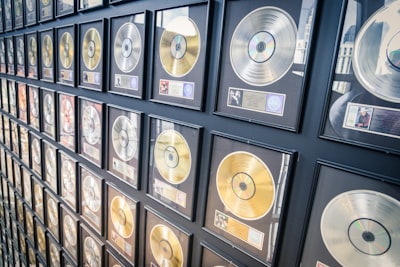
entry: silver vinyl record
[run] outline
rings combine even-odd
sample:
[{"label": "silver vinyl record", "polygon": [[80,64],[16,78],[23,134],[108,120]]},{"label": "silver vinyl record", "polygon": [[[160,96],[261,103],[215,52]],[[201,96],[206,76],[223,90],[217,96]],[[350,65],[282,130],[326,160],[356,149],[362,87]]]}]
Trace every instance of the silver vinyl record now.
[{"label": "silver vinyl record", "polygon": [[22,38],[20,39],[18,39],[17,44],[17,61],[18,65],[24,65],[24,42]]},{"label": "silver vinyl record", "polygon": [[29,62],[31,66],[36,66],[37,62],[37,41],[35,37],[30,37],[28,43],[28,56]]},{"label": "silver vinyl record", "polygon": [[31,113],[35,118],[38,118],[39,114],[39,95],[37,91],[35,90],[31,91],[33,92],[33,97],[32,95],[33,101],[31,107],[30,105]]},{"label": "silver vinyl record", "polygon": [[400,201],[382,193],[368,190],[355,190],[345,192],[337,196],[330,201],[325,208],[321,217],[320,229],[323,241],[326,247],[335,260],[343,266],[353,266],[374,267],[378,266],[393,267],[400,266]]},{"label": "silver vinyl record", "polygon": [[58,218],[57,203],[51,198],[49,198],[47,202],[48,212],[47,210],[49,223],[50,224],[58,227]]},{"label": "silver vinyl record", "polygon": [[54,120],[54,102],[53,98],[50,94],[46,94],[44,98],[44,113],[45,121],[49,124],[53,124]]},{"label": "silver vinyl record", "polygon": [[90,266],[96,267],[97,266],[101,266],[102,262],[101,257],[100,250],[96,242],[92,237],[89,236],[85,238],[84,243],[84,255],[85,263],[87,263],[89,267]]},{"label": "silver vinyl record", "polygon": [[82,123],[82,133],[86,140],[89,144],[94,145],[98,143],[100,139],[101,133],[101,122],[100,117],[96,109],[92,106],[85,106],[83,110]]},{"label": "silver vinyl record", "polygon": [[47,148],[45,155],[45,161],[46,171],[48,175],[52,177],[56,177],[56,157],[55,153],[53,149]]},{"label": "silver vinyl record", "polygon": [[86,176],[83,182],[83,200],[87,207],[94,212],[96,212],[100,209],[101,205],[101,194],[99,185],[96,180],[92,176],[88,175],[89,176]]},{"label": "silver vinyl record", "polygon": [[77,243],[77,231],[75,222],[72,218],[72,217],[67,214],[67,215],[64,216],[63,221],[63,226],[65,239],[69,244],[71,246],[75,246]]},{"label": "silver vinyl record", "polygon": [[40,143],[38,139],[33,139],[32,144],[32,156],[33,162],[37,165],[39,165],[41,163],[41,159],[40,152],[41,151],[40,147]]},{"label": "silver vinyl record", "polygon": [[60,122],[61,127],[64,133],[73,133],[74,129],[74,110],[73,105],[69,99],[65,98],[64,97],[61,103]]},{"label": "silver vinyl record", "polygon": [[296,46],[297,28],[293,18],[285,11],[279,8],[270,6],[266,6],[254,10],[245,16],[237,26],[232,36],[230,47],[230,59],[232,68],[238,77],[245,83],[255,86],[263,86],[274,83],[283,77],[289,70],[293,63],[294,55]]},{"label": "silver vinyl record", "polygon": [[400,7],[400,1],[393,1],[395,2],[381,8],[371,16],[364,24],[357,35],[354,46],[353,63],[354,74],[364,88],[377,97],[390,102],[400,103]]},{"label": "silver vinyl record", "polygon": [[140,33],[138,29],[135,24],[129,22],[122,25],[117,31],[114,43],[114,56],[115,62],[120,70],[127,73],[133,70],[137,65],[139,61],[141,54],[141,38]]},{"label": "silver vinyl record", "polygon": [[122,160],[127,161],[131,160],[135,156],[137,149],[137,142],[138,140],[136,132],[136,127],[132,121],[128,117],[124,116],[118,116],[114,122],[112,128],[112,141],[113,147],[116,153]]},{"label": "silver vinyl record", "polygon": [[1,64],[5,64],[6,60],[5,49],[4,41],[1,41],[0,44],[0,62]]},{"label": "silver vinyl record", "polygon": [[63,187],[67,192],[72,193],[75,191],[74,172],[75,172],[74,165],[70,160],[64,160],[62,163],[62,181]]}]

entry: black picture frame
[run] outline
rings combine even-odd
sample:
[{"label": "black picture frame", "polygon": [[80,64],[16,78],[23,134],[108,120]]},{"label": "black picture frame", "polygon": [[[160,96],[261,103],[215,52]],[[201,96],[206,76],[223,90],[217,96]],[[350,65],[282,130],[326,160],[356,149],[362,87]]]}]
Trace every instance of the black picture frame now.
[{"label": "black picture frame", "polygon": [[56,0],[56,13],[55,17],[58,18],[75,14],[76,10],[76,1],[60,0]]},{"label": "black picture frame", "polygon": [[23,0],[14,0],[13,3],[14,7],[13,11],[14,19],[14,29],[19,29],[24,27],[24,11]]},{"label": "black picture frame", "polygon": [[39,72],[38,68],[39,62],[38,56],[39,58],[39,53],[38,51],[40,46],[38,42],[38,37],[37,32],[30,32],[25,34],[26,38],[26,47],[27,69],[27,77],[31,79],[37,80],[39,77]]},{"label": "black picture frame", "polygon": [[26,75],[26,68],[25,45],[25,35],[23,34],[19,34],[21,35],[15,35],[16,56],[16,76],[23,77],[27,76]]},{"label": "black picture frame", "polygon": [[5,41],[4,37],[1,37],[0,40],[0,73],[5,73],[7,72],[6,53],[6,48]]},{"label": "black picture frame", "polygon": [[58,92],[58,138],[58,142],[66,148],[74,152],[76,151],[77,135],[77,115],[76,117],[77,111],[77,97],[74,95]]},{"label": "black picture frame", "polygon": [[48,21],[53,20],[54,16],[54,0],[38,0],[39,2],[39,10],[38,15],[39,13],[38,20],[41,23]]},{"label": "black picture frame", "polygon": [[65,204],[69,206],[73,211],[78,212],[78,192],[80,192],[78,189],[78,174],[77,176],[78,166],[77,161],[61,150],[58,150],[59,177],[61,178],[60,185],[60,197],[64,200]]},{"label": "black picture frame", "polygon": [[46,29],[48,30],[39,31],[39,39],[40,43],[39,48],[40,46],[39,52],[40,58],[39,56],[40,67],[39,76],[40,80],[49,82],[53,83],[55,79],[55,46],[54,29]]},{"label": "black picture frame", "polygon": [[96,9],[101,8],[105,5],[104,0],[79,0],[78,9],[79,12],[88,11]]},{"label": "black picture frame", "polygon": [[29,101],[28,105],[29,109],[29,125],[33,128],[40,132],[41,128],[41,89],[38,87],[34,85],[30,84],[28,84],[28,93]]},{"label": "black picture frame", "polygon": [[26,0],[24,1],[25,9],[25,15],[24,13],[25,19],[24,18],[25,24],[25,26],[31,26],[37,24],[38,15],[37,13],[38,9],[38,5],[37,0]]},{"label": "black picture frame", "polygon": [[11,75],[15,75],[15,52],[14,40],[13,36],[9,36],[5,37],[6,44],[7,60],[7,74]]},{"label": "black picture frame", "polygon": [[51,89],[45,88],[41,88],[41,120],[40,118],[41,124],[41,132],[52,139],[52,140],[56,140],[57,132],[57,118],[56,114],[57,110],[57,104],[56,91]]},{"label": "black picture frame", "polygon": [[[76,32],[76,28],[75,24],[61,27],[55,29],[56,32],[58,53],[56,59],[57,57],[57,67],[56,82],[61,84],[66,85],[73,87],[76,85],[77,67],[76,61],[78,50],[76,44],[76,39],[77,37]],[[68,43],[62,43],[66,41]]]}]

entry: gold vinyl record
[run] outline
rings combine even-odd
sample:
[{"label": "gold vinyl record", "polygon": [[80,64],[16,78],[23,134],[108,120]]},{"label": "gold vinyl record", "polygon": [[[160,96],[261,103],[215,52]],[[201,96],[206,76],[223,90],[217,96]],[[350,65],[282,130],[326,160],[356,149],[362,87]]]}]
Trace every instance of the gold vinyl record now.
[{"label": "gold vinyl record", "polygon": [[39,114],[39,96],[38,91],[34,90],[32,90],[32,100],[30,107],[32,116],[35,116],[33,117],[38,118]]},{"label": "gold vinyl record", "polygon": [[52,177],[56,177],[56,157],[55,152],[53,149],[49,148],[46,150],[45,157],[45,165],[47,174]]},{"label": "gold vinyl record", "polygon": [[41,227],[36,227],[36,232],[38,247],[39,251],[46,251],[46,243],[44,229]]},{"label": "gold vinyl record", "polygon": [[34,188],[34,192],[35,206],[40,208],[41,207],[43,206],[43,195],[42,188],[39,184],[35,184]]},{"label": "gold vinyl record", "polygon": [[377,97],[390,102],[400,103],[400,31],[399,27],[400,19],[400,1],[393,1],[392,3],[381,8],[370,17],[361,28],[357,35],[354,45],[353,64],[352,64],[355,76],[364,88]]},{"label": "gold vinyl record", "polygon": [[84,178],[83,185],[83,200],[87,207],[94,212],[100,211],[99,210],[101,206],[101,192],[100,187],[96,180],[91,176],[89,175]]},{"label": "gold vinyl record", "polygon": [[99,64],[101,60],[102,56],[102,42],[100,34],[97,29],[93,28],[89,28],[86,32],[83,39],[82,48],[82,54],[84,65],[90,70],[94,70]]},{"label": "gold vinyl record", "polygon": [[17,61],[18,65],[24,65],[24,42],[22,38],[20,39],[18,39],[17,44]]},{"label": "gold vinyl record", "polygon": [[74,43],[72,35],[68,32],[64,32],[61,37],[60,39],[59,50],[59,54],[60,62],[63,67],[68,69],[71,67],[74,57]]},{"label": "gold vinyl record", "polygon": [[51,125],[54,121],[54,100],[51,94],[46,94],[44,98],[44,115],[46,123]]},{"label": "gold vinyl record", "polygon": [[184,16],[179,16],[170,21],[166,26],[161,36],[159,48],[160,52],[160,57],[161,63],[165,71],[170,75],[174,77],[180,77],[184,76],[190,72],[196,63],[200,55],[201,41],[199,30],[195,22],[191,18]]},{"label": "gold vinyl record", "polygon": [[86,140],[89,144],[93,145],[97,144],[100,140],[101,134],[101,122],[100,117],[96,109],[92,106],[89,105],[84,107],[82,117],[82,133]]},{"label": "gold vinyl record", "polygon": [[57,248],[55,244],[51,243],[50,246],[50,267],[56,267],[60,266],[60,261],[59,257],[60,253],[59,249]]},{"label": "gold vinyl record", "polygon": [[138,29],[135,24],[129,22],[123,24],[118,30],[115,37],[114,46],[114,58],[117,65],[120,70],[127,73],[133,70],[137,65],[139,61],[141,54],[141,38],[140,33]]},{"label": "gold vinyl record", "polygon": [[63,98],[61,102],[61,103],[60,124],[63,132],[72,134],[74,131],[75,124],[74,115],[74,109],[73,105],[69,99],[67,98]]},{"label": "gold vinyl record", "polygon": [[77,243],[77,230],[75,221],[72,218],[72,217],[67,214],[67,215],[64,216],[63,223],[63,230],[65,239],[67,243],[71,246],[75,246]]},{"label": "gold vinyl record", "polygon": [[399,255],[400,247],[400,201],[382,193],[369,190],[351,190],[338,195],[329,202],[322,213],[320,227],[322,239],[326,247],[335,260],[343,266],[361,266],[365,267],[386,266],[400,266],[400,259]]},{"label": "gold vinyl record", "polygon": [[270,210],[274,202],[275,196],[275,185],[273,177],[267,165],[259,158],[255,155],[244,151],[237,151],[226,156],[219,164],[216,175],[216,184],[219,196],[225,207],[235,215],[240,218],[247,220],[256,220],[266,215]]},{"label": "gold vinyl record", "polygon": [[30,37],[28,43],[28,56],[29,62],[31,66],[36,66],[37,62],[37,41],[35,37]]},{"label": "gold vinyl record", "polygon": [[36,165],[40,165],[41,161],[41,157],[40,153],[41,149],[40,147],[40,143],[38,139],[33,139],[32,142],[32,157],[33,161]]},{"label": "gold vinyl record", "polygon": [[190,172],[191,168],[191,154],[189,146],[184,137],[178,132],[174,130],[166,130],[158,135],[155,143],[154,152],[155,165],[161,176],[167,181],[173,184],[179,184],[186,180]]},{"label": "gold vinyl record", "polygon": [[114,122],[112,128],[112,144],[114,149],[116,153],[122,160],[127,161],[131,160],[135,155],[137,151],[137,146],[138,138],[136,132],[136,127],[132,121],[128,117],[124,116],[118,116]]},{"label": "gold vinyl record", "polygon": [[274,83],[283,77],[288,71],[293,63],[296,46],[297,28],[293,18],[285,11],[279,8],[270,6],[265,6],[252,11],[243,18],[237,26],[232,36],[230,47],[230,59],[232,68],[238,77],[245,83],[255,86],[263,86]]},{"label": "gold vinyl record", "polygon": [[65,160],[63,161],[62,162],[62,181],[63,187],[67,192],[72,193],[75,191],[74,172],[75,172],[74,165],[70,160]]},{"label": "gold vinyl record", "polygon": [[88,265],[89,266],[101,266],[102,262],[100,251],[99,247],[96,242],[92,237],[89,236],[85,238],[84,243],[84,257],[85,261]]},{"label": "gold vinyl record", "polygon": [[42,41],[41,48],[42,62],[44,66],[49,68],[50,67],[52,66],[53,58],[53,41],[50,35],[46,34],[43,39]]},{"label": "gold vinyl record", "polygon": [[45,6],[47,6],[49,4],[49,0],[41,0],[42,4]]},{"label": "gold vinyl record", "polygon": [[180,243],[178,238],[172,230],[168,227],[164,225],[158,224],[153,227],[150,233],[150,248],[153,256],[159,265],[159,266],[178,267],[183,267],[183,251]]},{"label": "gold vinyl record", "polygon": [[117,196],[112,199],[110,207],[111,215],[111,220],[116,231],[124,238],[129,238],[132,234],[134,230],[134,217],[127,201],[123,197]]},{"label": "gold vinyl record", "polygon": [[58,220],[57,203],[51,198],[49,198],[47,202],[47,206],[48,210],[47,209],[48,214],[48,218],[49,222],[52,226],[58,226],[59,223]]}]

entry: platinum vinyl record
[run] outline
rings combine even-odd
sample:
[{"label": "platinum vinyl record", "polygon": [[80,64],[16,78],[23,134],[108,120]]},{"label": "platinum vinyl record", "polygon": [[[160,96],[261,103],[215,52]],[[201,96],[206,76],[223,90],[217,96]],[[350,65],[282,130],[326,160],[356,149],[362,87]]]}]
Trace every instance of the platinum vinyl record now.
[{"label": "platinum vinyl record", "polygon": [[42,56],[42,62],[45,67],[49,67],[48,68],[52,66],[53,58],[53,41],[50,35],[46,34],[43,39],[41,44],[42,50],[41,48]]},{"label": "platinum vinyl record", "polygon": [[64,32],[61,37],[60,39],[59,50],[59,56],[61,64],[63,67],[68,69],[71,67],[74,57],[74,43],[72,35],[68,32]]},{"label": "platinum vinyl record", "polygon": [[400,17],[400,1],[393,1],[395,2],[381,8],[372,15],[363,25],[357,35],[354,46],[353,63],[354,74],[359,82],[371,93],[377,97],[390,102],[400,103],[400,31],[399,27]]},{"label": "platinum vinyl record", "polygon": [[83,183],[83,200],[87,207],[94,212],[100,211],[99,210],[101,206],[101,192],[100,187],[97,181],[91,176],[89,175],[84,178]]},{"label": "platinum vinyl record", "polygon": [[86,32],[83,38],[82,49],[82,54],[84,65],[85,65],[87,69],[92,70],[96,69],[100,62],[102,57],[102,40],[100,34],[97,29],[93,28],[89,28]]},{"label": "platinum vinyl record", "polygon": [[102,263],[100,251],[99,247],[95,240],[91,237],[89,236],[85,238],[84,243],[84,258],[86,263],[90,266],[101,266]]},{"label": "platinum vinyl record", "polygon": [[64,160],[62,163],[62,181],[63,187],[66,191],[70,193],[74,193],[75,189],[75,183],[73,179],[74,177],[74,171],[75,173],[74,164],[69,160]]},{"label": "platinum vinyl record", "polygon": [[131,160],[135,156],[137,149],[137,144],[138,138],[136,132],[136,127],[132,121],[127,117],[122,115],[117,117],[113,124],[112,129],[112,135],[111,135],[113,147],[116,153],[122,160],[127,161]]},{"label": "platinum vinyl record", "polygon": [[75,125],[74,124],[74,109],[73,105],[69,99],[67,98],[63,98],[61,102],[61,103],[60,124],[62,128],[62,130],[66,133],[73,133]]},{"label": "platinum vinyl record", "polygon": [[36,138],[32,140],[32,159],[35,165],[40,165],[41,161],[40,152],[41,150],[40,145],[40,141]]},{"label": "platinum vinyl record", "polygon": [[166,26],[161,36],[159,47],[161,64],[165,71],[170,75],[174,77],[183,77],[191,71],[195,65],[199,57],[201,45],[201,39],[199,30],[195,22],[191,18],[184,16],[179,16],[170,21]]},{"label": "platinum vinyl record", "polygon": [[274,83],[283,77],[288,71],[293,63],[296,46],[297,28],[293,18],[285,11],[279,8],[270,6],[266,6],[254,10],[247,14],[240,22],[235,29],[230,44],[230,60],[232,68],[238,77],[245,83],[255,86],[263,86]]},{"label": "platinum vinyl record", "polygon": [[37,62],[37,41],[35,37],[30,37],[28,43],[28,56],[29,62],[31,66],[36,66]]},{"label": "platinum vinyl record", "polygon": [[400,201],[380,192],[368,190],[351,190],[338,195],[327,204],[321,216],[320,228],[323,241],[326,247],[335,260],[343,266],[363,266],[367,267],[378,266],[400,266],[400,259],[399,255],[400,247]]},{"label": "platinum vinyl record", "polygon": [[63,221],[63,226],[64,236],[67,243],[71,246],[75,246],[77,243],[77,231],[76,224],[74,220],[71,216],[67,214],[67,215],[64,216]]},{"label": "platinum vinyl record", "polygon": [[123,198],[119,196],[115,196],[112,200],[110,205],[111,219],[113,225],[116,231],[124,238],[129,238],[133,234],[134,228],[134,217],[127,201]]},{"label": "platinum vinyl record", "polygon": [[82,121],[82,133],[86,140],[89,144],[94,145],[98,143],[100,139],[101,133],[101,121],[98,113],[96,109],[92,106],[85,106],[83,110]]},{"label": "platinum vinyl record", "polygon": [[54,100],[51,94],[46,94],[44,98],[44,117],[46,122],[51,125],[52,124],[54,123]]},{"label": "platinum vinyl record", "polygon": [[47,202],[48,211],[47,209],[48,215],[48,220],[51,225],[47,225],[50,227],[51,226],[57,226],[57,228],[59,223],[58,220],[57,203],[51,198],[49,198]]},{"label": "platinum vinyl record", "polygon": [[216,184],[219,196],[225,207],[238,217],[247,220],[256,220],[261,218],[269,212],[273,205],[275,198],[275,185],[273,177],[267,165],[259,158],[255,155],[244,151],[238,151],[227,155],[219,164],[216,175]]},{"label": "platinum vinyl record", "polygon": [[172,230],[168,227],[161,224],[159,224],[154,226],[151,230],[150,235],[150,247],[152,255],[160,266],[179,267],[183,267],[183,250],[178,238]]},{"label": "platinum vinyl record", "polygon": [[56,177],[56,156],[54,150],[50,148],[47,148],[46,150],[45,157],[45,161],[46,171],[48,175],[52,177]]},{"label": "platinum vinyl record", "polygon": [[7,39],[7,44],[8,42],[7,46],[8,62],[10,64],[14,64],[14,47],[12,39]]},{"label": "platinum vinyl record", "polygon": [[39,116],[39,96],[38,91],[34,90],[31,90],[32,94],[33,102],[32,100],[32,105],[30,105],[31,114],[36,118],[40,117]]},{"label": "platinum vinyl record", "polygon": [[18,39],[17,44],[17,64],[20,65],[24,65],[24,42],[22,38],[20,39]]},{"label": "platinum vinyl record", "polygon": [[141,38],[140,33],[136,25],[130,22],[126,22],[117,31],[114,43],[114,56],[115,62],[118,68],[123,72],[127,73],[132,71],[137,65],[141,56],[141,49],[142,51],[141,42]]}]

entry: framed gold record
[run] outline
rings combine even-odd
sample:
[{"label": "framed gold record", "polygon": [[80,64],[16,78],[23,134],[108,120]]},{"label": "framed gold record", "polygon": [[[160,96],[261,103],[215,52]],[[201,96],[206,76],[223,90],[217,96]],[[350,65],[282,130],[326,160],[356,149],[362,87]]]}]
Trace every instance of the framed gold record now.
[{"label": "framed gold record", "polygon": [[40,131],[41,113],[40,97],[41,91],[37,86],[28,84],[28,88],[29,106],[29,125],[38,131]]},{"label": "framed gold record", "polygon": [[104,56],[105,50],[104,46],[105,28],[106,20],[98,20],[79,24],[79,30],[80,56],[79,65],[80,65],[78,85],[84,88],[100,91],[102,91],[104,87],[103,68],[104,70]]},{"label": "framed gold record", "polygon": [[64,0],[57,0],[55,1],[56,9],[56,15],[55,13],[56,18],[74,14],[76,10],[76,1]]},{"label": "framed gold record", "polygon": [[162,265],[170,266],[181,267],[190,265],[188,255],[191,243],[191,235],[179,228],[174,224],[167,221],[159,215],[147,208],[146,213],[146,229],[145,264],[149,266],[153,265],[156,266],[164,266]]},{"label": "framed gold record", "polygon": [[103,266],[102,264],[104,260],[104,244],[87,228],[81,225],[81,232],[80,249],[80,253],[82,256],[82,263],[81,261],[82,266]]},{"label": "framed gold record", "polygon": [[37,217],[34,218],[35,228],[35,247],[37,248],[38,254],[38,255],[46,261],[47,257],[47,252],[46,254],[47,248],[46,229],[45,225],[41,222],[39,221]]},{"label": "framed gold record", "polygon": [[127,196],[118,189],[108,184],[107,187],[108,207],[107,226],[108,224],[107,238],[108,242],[128,260],[131,264],[136,265],[136,257],[137,231],[137,202]]},{"label": "framed gold record", "polygon": [[4,15],[4,31],[12,31],[13,27],[13,15],[12,4],[12,0],[5,0],[3,1]]},{"label": "framed gold record", "polygon": [[9,36],[5,38],[6,44],[7,63],[7,74],[14,75],[15,73],[15,55],[14,44],[14,40],[13,36]]},{"label": "framed gold record", "polygon": [[79,0],[78,3],[79,1],[78,11],[82,12],[83,11],[89,10],[102,7],[104,4],[104,0]]},{"label": "framed gold record", "polygon": [[25,53],[25,36],[23,34],[15,36],[16,56],[16,75],[21,77],[25,77],[26,75],[26,70],[25,66],[26,62]]},{"label": "framed gold record", "polygon": [[77,164],[76,160],[72,158],[65,153],[60,150],[58,154],[59,160],[60,184],[60,193],[61,197],[65,202],[72,210],[77,211],[77,191],[78,193],[77,186]]},{"label": "framed gold record", "polygon": [[103,178],[101,177],[91,170],[89,170],[85,165],[79,164],[80,184],[80,193],[81,197],[80,208],[81,214],[84,220],[86,220],[99,234],[103,234],[103,204],[105,200],[103,197]]},{"label": "framed gold record", "polygon": [[38,43],[37,33],[35,32],[30,32],[25,35],[26,37],[26,43],[27,51],[26,49],[27,67],[27,77],[33,79],[38,79],[38,49],[40,46]]},{"label": "framed gold record", "polygon": [[40,180],[34,176],[32,176],[32,182],[33,202],[33,209],[36,215],[40,220],[43,224],[45,222],[44,211],[44,186]]},{"label": "framed gold record", "polygon": [[24,229],[21,227],[19,228],[18,229],[18,243],[20,251],[21,261],[23,262],[27,262],[27,247],[25,233]]},{"label": "framed gold record", "polygon": [[118,257],[111,252],[110,250],[106,250],[106,254],[107,264],[106,266],[124,266],[124,264],[120,261],[120,257]]},{"label": "framed gold record", "polygon": [[3,116],[3,120],[4,138],[4,143],[7,148],[11,149],[11,138],[10,121],[9,117],[4,114]]},{"label": "framed gold record", "polygon": [[143,79],[145,46],[145,29],[146,13],[138,13],[133,15],[116,17],[111,18],[110,25],[110,33],[111,43],[114,49],[111,49],[110,58],[110,63],[111,77],[109,87],[110,85],[110,92],[141,98],[143,94]]},{"label": "framed gold record", "polygon": [[9,108],[9,112],[12,116],[17,117],[18,113],[17,107],[18,103],[17,98],[17,92],[15,80],[11,80],[9,79],[7,80],[8,86],[8,98]]},{"label": "framed gold record", "polygon": [[[39,34],[40,48],[39,52],[40,56],[40,67],[39,78],[44,81],[54,82],[55,70],[55,63],[54,65],[56,55],[55,51],[55,47],[54,30],[49,28],[48,30],[40,31]],[[42,1],[48,1],[46,0],[39,0]]]},{"label": "framed gold record", "polygon": [[56,0],[37,0],[39,3],[39,16],[38,18],[39,22],[43,22],[51,20],[54,18],[54,1]]},{"label": "framed gold record", "polygon": [[140,163],[139,162],[140,156],[141,124],[142,114],[136,111],[124,109],[116,106],[107,105],[108,129],[108,149],[107,168],[111,173],[131,186],[137,189]]},{"label": "framed gold record", "polygon": [[202,109],[202,105],[207,59],[206,53],[208,28],[209,8],[208,2],[204,2],[186,6],[160,10],[156,10],[155,20],[154,41],[155,39],[153,78],[153,86],[152,97],[153,101],[169,103],[173,105],[182,106],[193,109]]},{"label": "framed gold record", "polygon": [[14,14],[14,29],[19,29],[23,27],[24,25],[24,20],[23,22],[24,17],[23,2],[22,0],[14,0],[14,4],[13,8]]},{"label": "framed gold record", "polygon": [[6,67],[6,45],[4,37],[1,37],[0,40],[0,71],[1,73],[5,73],[7,72]]},{"label": "framed gold record", "polygon": [[1,94],[2,110],[6,112],[7,114],[9,111],[9,105],[8,88],[8,83],[6,78],[1,78]]},{"label": "framed gold record", "polygon": [[15,192],[19,192],[17,193],[22,196],[22,181],[21,166],[20,161],[15,158],[13,158],[13,164],[14,178],[14,182]]},{"label": "framed gold record", "polygon": [[283,201],[285,197],[289,174],[293,158],[293,153],[285,150],[280,150],[261,144],[233,137],[229,137],[220,133],[213,133],[213,143],[211,160],[210,179],[208,193],[205,226],[207,230],[223,240],[235,244],[235,247],[265,264],[272,264],[275,260],[274,256],[279,245],[280,225],[285,204]]},{"label": "framed gold record", "polygon": [[11,141],[11,148],[14,153],[19,157],[20,153],[20,149],[19,132],[19,126],[17,122],[13,120],[10,120]]},{"label": "framed gold record", "polygon": [[62,249],[58,243],[58,241],[52,237],[48,232],[46,238],[47,238],[48,250],[48,257],[47,266],[52,267],[56,267],[61,266],[61,255]]},{"label": "framed gold record", "polygon": [[23,194],[23,198],[25,202],[25,204],[31,208],[33,207],[32,202],[32,190],[31,175],[32,175],[29,169],[24,166],[22,166],[22,176]]},{"label": "framed gold record", "polygon": [[58,93],[58,104],[59,102],[58,109],[58,140],[61,145],[70,150],[74,152],[76,151],[76,104],[75,106],[76,100],[76,96],[63,93]]},{"label": "framed gold record", "polygon": [[58,194],[58,172],[57,155],[57,151],[56,147],[51,144],[47,141],[43,139],[43,156],[44,160],[43,173],[42,178],[54,194]]},{"label": "framed gold record", "polygon": [[79,98],[78,101],[79,123],[79,139],[78,150],[81,155],[95,164],[100,167],[102,167],[103,159],[102,161],[103,153],[102,147],[103,141],[103,104],[96,101],[91,100],[83,98]]},{"label": "framed gold record", "polygon": [[20,126],[20,157],[23,163],[27,166],[29,166],[29,133],[28,129],[21,125]]},{"label": "framed gold record", "polygon": [[29,122],[28,121],[28,99],[27,88],[26,84],[22,82],[18,82],[17,86],[17,90],[18,98],[17,96],[18,102],[18,118],[25,123]]},{"label": "framed gold record", "polygon": [[60,240],[60,222],[59,201],[55,195],[49,190],[45,188],[45,199],[46,211],[45,226],[46,224],[48,230],[57,241]]},{"label": "framed gold record", "polygon": [[34,236],[34,229],[33,212],[28,208],[26,208],[25,211],[25,230],[27,237],[30,242],[30,243],[34,244],[35,241]]},{"label": "framed gold record", "polygon": [[31,131],[29,132],[30,138],[30,166],[34,173],[35,173],[40,177],[41,177],[42,171],[42,142],[40,137],[35,134]]},{"label": "framed gold record", "polygon": [[41,107],[42,120],[41,118],[42,125],[41,128],[43,133],[45,134],[54,140],[56,139],[56,124],[57,120],[56,116],[57,104],[56,94],[53,90],[45,88],[41,88],[41,100],[42,98]]},{"label": "framed gold record", "polygon": [[37,0],[25,0],[24,3],[25,7],[24,11],[25,9],[25,26],[28,26],[33,25],[37,23]]},{"label": "framed gold record", "polygon": [[161,117],[151,116],[151,130],[150,134],[151,150],[152,159],[150,160],[149,185],[148,193],[152,197],[163,204],[187,218],[191,219],[193,215],[193,203],[195,196],[195,189],[198,158],[198,153],[202,130],[201,126],[186,124],[181,122],[169,120]]},{"label": "framed gold record", "polygon": [[68,26],[64,26],[56,29],[57,44],[58,48],[57,63],[57,82],[63,84],[71,86],[75,86],[76,82],[76,61],[75,59],[77,54],[76,43],[76,30],[75,25],[70,25]]},{"label": "framed gold record", "polygon": [[71,259],[76,263],[78,262],[78,257],[79,227],[79,221],[65,206],[61,206],[61,215],[60,220],[61,220],[60,224],[62,228],[62,245],[64,249]]}]

